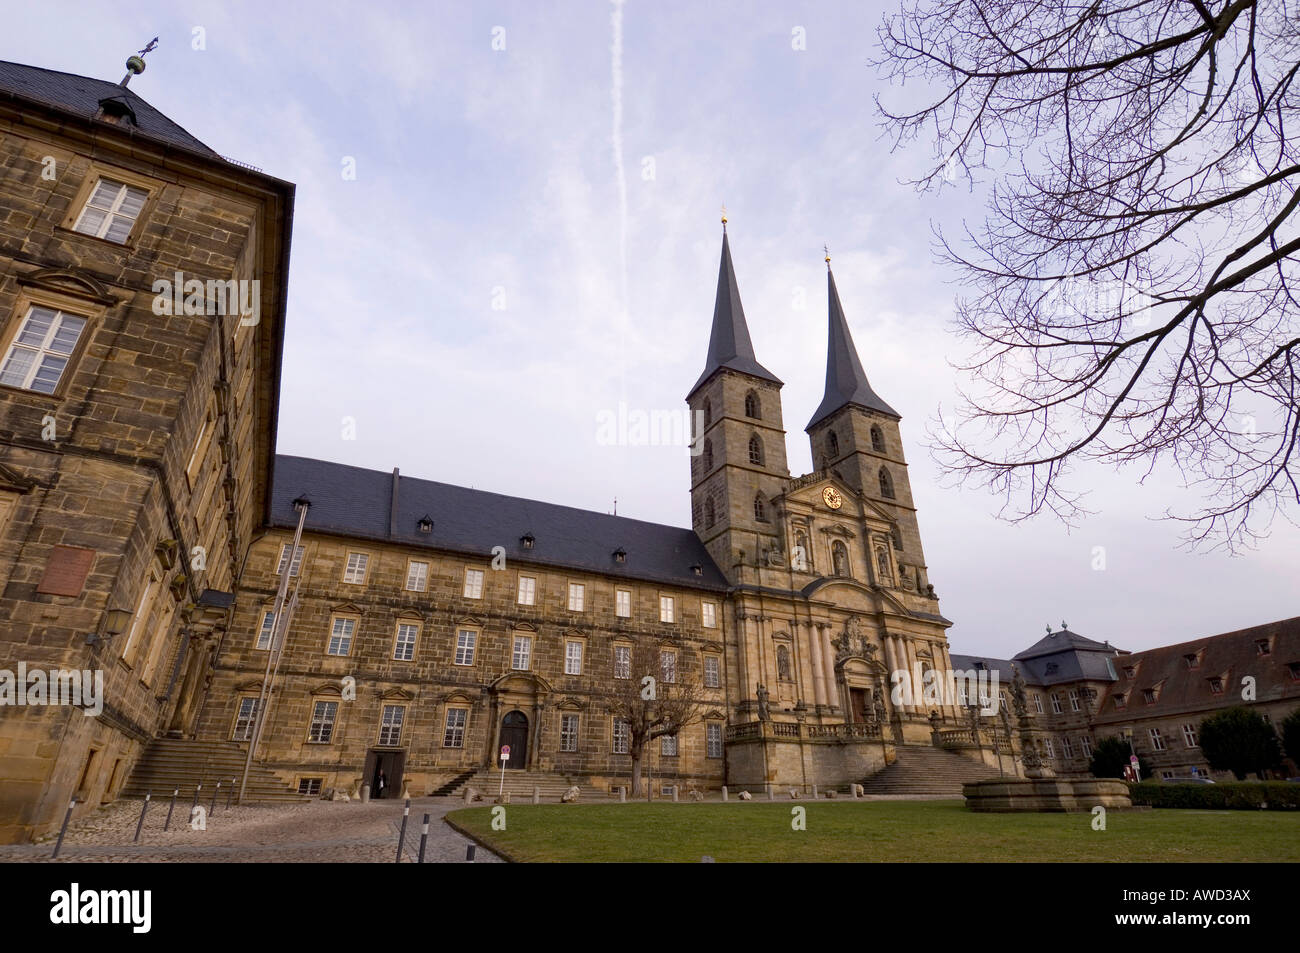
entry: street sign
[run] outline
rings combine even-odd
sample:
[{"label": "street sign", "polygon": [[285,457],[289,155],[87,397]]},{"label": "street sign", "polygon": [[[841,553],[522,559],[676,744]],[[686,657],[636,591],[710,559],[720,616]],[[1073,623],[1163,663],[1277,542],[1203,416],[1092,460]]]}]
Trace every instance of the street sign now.
[{"label": "street sign", "polygon": [[509,745],[503,745],[501,748],[500,759],[504,761],[509,759],[511,749]]}]

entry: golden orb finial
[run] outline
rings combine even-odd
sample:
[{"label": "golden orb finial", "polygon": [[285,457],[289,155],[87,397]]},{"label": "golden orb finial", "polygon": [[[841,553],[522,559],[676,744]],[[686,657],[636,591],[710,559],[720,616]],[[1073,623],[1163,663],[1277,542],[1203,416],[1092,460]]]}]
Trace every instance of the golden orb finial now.
[{"label": "golden orb finial", "polygon": [[723,225],[725,230],[728,220],[726,207],[724,203],[721,207],[721,222]]},{"label": "golden orb finial", "polygon": [[831,259],[829,253],[829,249],[827,244],[824,244],[825,261],[829,267]]}]

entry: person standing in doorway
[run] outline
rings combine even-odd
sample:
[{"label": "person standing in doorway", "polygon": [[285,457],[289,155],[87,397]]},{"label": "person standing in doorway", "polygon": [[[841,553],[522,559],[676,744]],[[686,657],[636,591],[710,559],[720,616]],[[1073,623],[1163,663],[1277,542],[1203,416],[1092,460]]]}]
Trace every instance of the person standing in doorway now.
[{"label": "person standing in doorway", "polygon": [[375,788],[375,798],[384,798],[384,791],[386,787],[386,779],[384,771],[381,767],[377,773]]}]

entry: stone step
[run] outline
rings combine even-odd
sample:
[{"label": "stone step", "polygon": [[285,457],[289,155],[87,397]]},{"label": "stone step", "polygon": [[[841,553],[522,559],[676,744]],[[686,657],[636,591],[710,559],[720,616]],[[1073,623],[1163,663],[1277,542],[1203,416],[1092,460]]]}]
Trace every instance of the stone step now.
[{"label": "stone step", "polygon": [[[222,785],[219,799],[224,801],[227,790],[243,776],[247,748],[234,743],[194,741],[170,738],[158,738],[150,743],[135,766],[120,794],[129,797],[141,797],[150,792],[155,798],[169,797],[172,790],[180,789],[180,799],[192,795],[196,786],[202,784],[201,803],[214,792],[218,781]],[[301,800],[308,796],[299,794],[268,769],[252,764],[249,769],[244,801],[287,800]]]},{"label": "stone step", "polygon": [[997,769],[957,753],[935,748],[919,746],[900,746],[896,749],[896,762],[862,781],[864,793],[880,795],[898,794],[938,794],[961,797],[963,783],[997,777]]}]

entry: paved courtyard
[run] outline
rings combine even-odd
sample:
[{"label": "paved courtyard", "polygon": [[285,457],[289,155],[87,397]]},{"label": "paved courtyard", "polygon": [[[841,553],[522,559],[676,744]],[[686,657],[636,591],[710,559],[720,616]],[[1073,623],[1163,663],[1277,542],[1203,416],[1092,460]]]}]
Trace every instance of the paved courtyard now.
[{"label": "paved courtyard", "polygon": [[[138,843],[132,842],[143,802],[123,799],[70,826],[57,862],[199,862],[204,863],[395,862],[403,805],[401,801],[344,802],[314,801],[225,807],[223,800],[206,819],[206,830],[192,830],[188,821],[191,799],[178,800],[169,831],[163,831],[169,799],[151,802]],[[450,798],[414,798],[406,833],[404,863],[417,861],[422,815],[431,814],[425,862],[465,862],[467,846],[472,842],[443,823],[442,815],[463,805],[462,800]],[[51,836],[36,845],[0,845],[0,862],[50,862],[56,836]],[[499,858],[479,846],[475,862],[500,862]],[[210,809],[210,800],[199,803]]]}]

